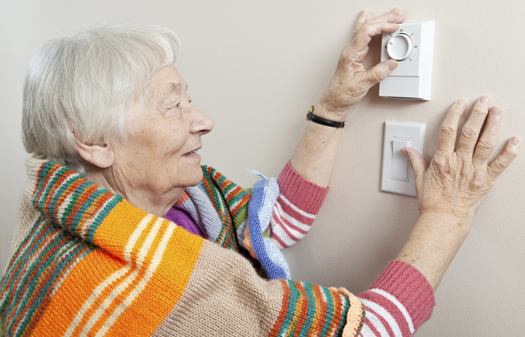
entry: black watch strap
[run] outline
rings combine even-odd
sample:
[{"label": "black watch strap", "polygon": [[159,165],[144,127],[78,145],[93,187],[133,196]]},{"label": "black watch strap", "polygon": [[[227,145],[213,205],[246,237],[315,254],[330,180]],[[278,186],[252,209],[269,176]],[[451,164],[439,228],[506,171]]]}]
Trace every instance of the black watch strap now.
[{"label": "black watch strap", "polygon": [[329,120],[318,116],[313,113],[314,109],[314,106],[311,106],[306,116],[306,120],[309,120],[315,123],[316,123],[327,126],[337,128],[344,128],[345,126],[345,121],[340,122],[336,121]]}]

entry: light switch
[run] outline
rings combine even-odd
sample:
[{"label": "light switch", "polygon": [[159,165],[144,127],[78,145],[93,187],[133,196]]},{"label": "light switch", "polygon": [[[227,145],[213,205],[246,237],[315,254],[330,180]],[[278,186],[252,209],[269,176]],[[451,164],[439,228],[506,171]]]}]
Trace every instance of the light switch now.
[{"label": "light switch", "polygon": [[391,175],[391,179],[405,181],[409,182],[409,164],[407,158],[402,154],[401,149],[404,147],[410,147],[411,142],[410,139],[406,139],[397,137],[392,138],[392,154]]},{"label": "light switch", "polygon": [[413,172],[406,157],[401,152],[402,147],[410,147],[416,150],[423,155],[426,124],[391,122],[387,121],[385,124],[383,150],[383,158],[381,178],[381,191],[415,197],[416,195]]},{"label": "light switch", "polygon": [[399,65],[389,76],[380,83],[379,96],[387,98],[409,99],[422,100],[430,100],[432,72],[434,41],[435,22],[422,22],[418,23],[410,23],[400,24],[399,30],[393,33],[384,33],[382,36],[382,45],[381,62],[391,58],[397,60]]}]

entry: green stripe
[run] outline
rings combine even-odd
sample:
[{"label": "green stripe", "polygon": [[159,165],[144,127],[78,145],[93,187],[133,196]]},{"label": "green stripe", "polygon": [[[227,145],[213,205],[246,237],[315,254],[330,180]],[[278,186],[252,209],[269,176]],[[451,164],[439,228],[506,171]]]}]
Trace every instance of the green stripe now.
[{"label": "green stripe", "polygon": [[325,323],[323,327],[322,334],[323,336],[327,334],[330,328],[331,323],[333,318],[334,306],[334,304],[332,296],[332,292],[328,289],[324,287],[321,287],[321,290],[324,294],[326,298],[327,309],[326,312]]},{"label": "green stripe", "polygon": [[218,174],[217,185],[222,192],[223,195],[225,196],[230,193],[232,192],[232,191],[236,186],[235,184],[230,181],[228,181],[226,177],[220,173]]},{"label": "green stripe", "polygon": [[[8,266],[0,284],[0,294],[2,293],[5,286],[5,282],[10,278],[10,276],[17,265],[17,261],[19,257],[24,256],[26,251],[31,245],[29,241],[34,239],[42,229],[43,227],[36,225],[44,219],[40,215],[35,222],[31,227],[31,231],[23,240],[19,245],[16,252],[12,256]],[[24,251],[20,252],[21,249],[24,249]]]},{"label": "green stripe", "polygon": [[301,333],[302,334],[308,335],[314,319],[316,311],[315,302],[314,288],[313,288],[312,284],[308,283],[303,283],[303,286],[305,290],[306,296],[308,300],[308,306],[306,315],[307,319],[302,328]]},{"label": "green stripe", "polygon": [[41,178],[46,176],[53,167],[53,166],[52,162],[46,162],[41,168],[38,175],[39,179],[38,180],[38,187],[33,196],[32,202],[35,206],[36,204],[36,200],[38,197],[43,187],[45,182],[45,181]]},{"label": "green stripe", "polygon": [[297,305],[297,300],[299,296],[299,292],[295,286],[295,282],[287,280],[287,285],[290,291],[290,296],[287,311],[279,332],[279,336],[283,334],[291,327],[290,335],[293,335],[294,329],[295,331],[295,326],[291,326],[294,317],[294,313]]},{"label": "green stripe", "polygon": [[[87,209],[93,205],[98,197],[104,192],[99,189],[95,190],[92,194],[88,195],[86,190],[95,184],[84,184],[73,192],[79,196],[75,197],[75,204],[77,204],[76,200],[79,198],[83,198],[87,196],[87,200],[82,200],[80,209],[76,213],[71,222],[70,220],[71,226],[71,231],[76,234],[78,226],[81,224],[82,217]],[[65,221],[70,215],[68,217],[64,217]],[[73,205],[72,209],[75,207]]]},{"label": "green stripe", "polygon": [[[27,264],[28,260],[32,258],[35,252],[41,245],[44,238],[53,230],[53,226],[49,223],[43,226],[45,231],[41,236],[36,243],[34,239],[30,247],[32,247],[27,253],[19,264],[21,266],[14,276],[13,281],[17,281],[19,278],[21,272]],[[20,286],[24,284],[20,282],[11,282],[11,290],[16,284],[17,288],[17,291],[12,303],[5,312],[6,317],[10,313],[14,304],[17,303],[20,292],[21,287]],[[8,293],[11,294],[12,290]],[[3,313],[3,307],[2,310]]]},{"label": "green stripe", "polygon": [[[341,314],[341,318],[339,324],[336,335],[340,335],[342,332],[346,323],[346,319],[348,311],[350,307],[349,299],[345,296],[341,295],[340,297],[342,297],[343,301],[343,306],[344,306],[343,310]],[[357,333],[357,335],[359,335],[360,329],[359,330]]]},{"label": "green stripe", "polygon": [[[55,267],[58,272],[54,273],[54,277],[51,277],[42,290],[39,296],[35,302],[39,304],[44,298],[47,294],[51,287],[55,279],[64,269],[69,263],[73,259],[77,257],[81,259],[95,249],[95,247],[85,244],[78,242],[79,243],[77,247],[73,252],[68,254],[66,259],[65,259]],[[32,306],[28,313],[25,317],[21,324],[19,331],[24,332],[38,306]],[[79,257],[76,255],[80,253]]]},{"label": "green stripe", "polygon": [[[231,204],[227,202],[224,196],[226,195],[225,191],[231,188],[234,184],[230,182],[224,189],[220,188],[226,179],[225,176],[213,168],[211,177],[214,181],[214,186],[221,192],[219,195],[219,199],[221,202],[221,211],[224,215],[223,220],[223,230],[219,236],[219,240],[222,236],[223,239],[218,242],[224,247],[236,249],[237,251],[236,236],[232,229],[232,219],[230,216],[230,211]],[[227,245],[226,244],[227,241],[229,241]]]},{"label": "green stripe", "polygon": [[[62,167],[56,171],[55,174],[54,178],[49,181],[49,183],[45,186],[43,195],[41,196],[37,202],[37,207],[42,213],[47,214],[51,218],[53,218],[51,213],[49,214],[45,212],[44,207],[45,202],[51,192],[52,189],[56,183],[62,176],[62,175],[68,171],[67,167]],[[42,176],[39,178],[45,180],[45,175],[43,178]]]},{"label": "green stripe", "polygon": [[[203,183],[207,184],[212,195],[208,195],[213,203],[223,225],[223,229],[215,241],[217,243],[224,247],[231,248],[232,246],[232,239],[226,247],[226,239],[229,235],[229,228],[231,231],[231,220],[229,216],[226,208],[226,204],[214,182],[206,170],[204,175],[204,179]],[[205,189],[206,193],[208,191]]]},{"label": "green stripe", "polygon": [[[74,190],[70,191],[72,197],[68,204],[66,205],[62,214],[57,214],[57,222],[67,228],[67,219],[73,210],[76,203],[78,199],[82,192],[77,191],[82,191],[93,183],[83,183]],[[77,176],[68,181],[68,183],[61,186],[57,191],[52,199],[50,207],[53,211],[51,214],[54,214],[54,210],[58,202],[58,199],[62,196],[65,191],[78,181],[85,179],[80,176]]]},{"label": "green stripe", "polygon": [[[208,186],[211,191],[212,195],[210,196],[211,200],[215,207],[220,217],[222,223],[224,224],[225,220],[225,213],[224,211],[225,207],[221,197],[217,190],[218,189],[214,186],[214,182],[210,176],[209,176],[206,171],[206,175],[204,177]],[[205,188],[206,192],[208,191]]]},{"label": "green stripe", "polygon": [[[21,297],[20,301],[16,301],[18,308],[13,316],[14,318],[18,318],[22,310],[26,309],[26,304],[31,298],[35,290],[43,275],[42,274],[50,265],[53,261],[57,253],[62,250],[58,249],[51,255],[44,259],[45,255],[52,250],[64,239],[67,245],[67,236],[71,236],[71,234],[67,235],[61,233],[45,246],[45,248],[39,255],[35,256],[35,262],[28,266],[28,268],[23,277],[17,290],[16,298]],[[6,329],[11,333],[16,319],[13,319]],[[29,284],[23,293],[23,289],[28,282]],[[38,306],[39,301],[36,302]],[[39,275],[36,277],[33,275]]]}]

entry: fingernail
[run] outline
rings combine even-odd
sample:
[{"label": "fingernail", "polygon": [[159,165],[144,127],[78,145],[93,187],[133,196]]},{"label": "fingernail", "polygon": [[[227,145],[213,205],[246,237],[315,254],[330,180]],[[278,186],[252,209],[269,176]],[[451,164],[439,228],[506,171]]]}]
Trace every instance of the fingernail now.
[{"label": "fingernail", "polygon": [[466,105],[466,101],[463,99],[461,99],[457,101],[456,104],[457,106],[461,107],[465,107]]},{"label": "fingernail", "polygon": [[362,10],[358,18],[358,20],[359,20],[363,19],[365,14],[365,10]]},{"label": "fingernail", "polygon": [[401,150],[402,154],[406,157],[408,153],[409,152],[405,149],[407,148],[402,148]]},{"label": "fingernail", "polygon": [[487,105],[489,104],[490,100],[491,99],[487,96],[482,96],[480,100],[481,103]]},{"label": "fingernail", "polygon": [[511,139],[511,143],[515,146],[521,145],[520,144],[520,139],[518,137],[514,137]]},{"label": "fingernail", "polygon": [[494,117],[498,117],[502,115],[502,109],[498,107],[493,107],[492,110],[492,114]]},{"label": "fingernail", "polygon": [[389,70],[392,71],[398,67],[398,63],[397,62],[392,60],[393,61],[390,61],[387,65]]}]

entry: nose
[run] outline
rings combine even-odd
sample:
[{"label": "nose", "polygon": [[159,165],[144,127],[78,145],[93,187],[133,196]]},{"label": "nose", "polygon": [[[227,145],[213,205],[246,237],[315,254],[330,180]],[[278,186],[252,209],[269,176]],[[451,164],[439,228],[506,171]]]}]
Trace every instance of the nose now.
[{"label": "nose", "polygon": [[197,108],[193,106],[192,113],[193,117],[194,117],[190,127],[190,133],[197,133],[200,135],[204,135],[210,132],[214,128],[214,123],[212,119],[202,112]]}]

